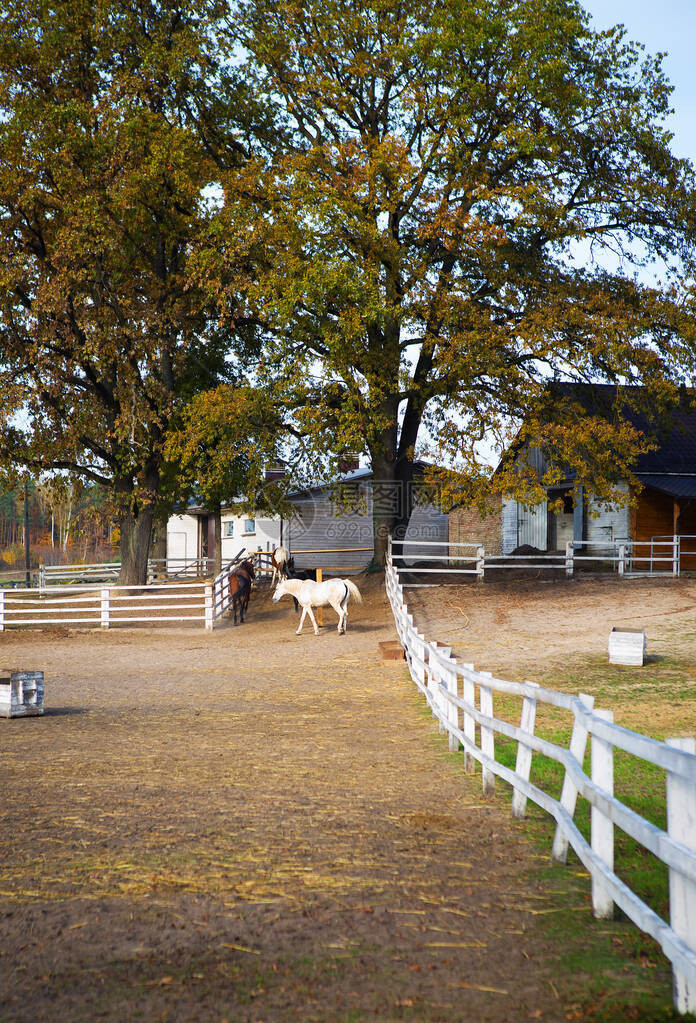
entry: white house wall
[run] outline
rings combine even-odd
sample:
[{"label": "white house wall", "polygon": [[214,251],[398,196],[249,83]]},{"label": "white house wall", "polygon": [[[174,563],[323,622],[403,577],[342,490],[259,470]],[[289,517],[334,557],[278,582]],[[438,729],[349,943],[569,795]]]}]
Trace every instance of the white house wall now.
[{"label": "white house wall", "polygon": [[[509,554],[519,545],[526,543],[545,551],[547,547],[547,505],[541,505],[534,509],[525,509],[522,505],[511,499],[504,499],[502,506],[502,554]],[[587,502],[585,514],[584,537],[594,549],[612,545],[615,541],[624,540],[629,536],[630,513],[627,506],[604,508],[597,499],[590,496]],[[627,486],[622,484],[621,489],[627,493]]]},{"label": "white house wall", "polygon": [[[233,515],[229,509],[223,511],[221,516],[222,526],[222,562],[233,559],[243,547],[249,552],[261,550],[265,552],[274,550],[280,544],[281,522],[279,517],[255,517],[251,515]],[[246,521],[252,517],[254,521],[254,532],[246,532]],[[231,523],[233,530],[233,535],[229,536],[229,527]]]},{"label": "white house wall", "polygon": [[502,550],[503,554],[510,554],[517,546],[528,545],[544,551],[548,548],[548,520],[547,501],[529,508],[513,500],[504,500],[502,512],[502,527],[503,537]]},{"label": "white house wall", "polygon": [[515,500],[504,498],[502,504],[502,545],[501,547],[503,555],[510,554],[518,545],[518,505]]},{"label": "white house wall", "polygon": [[185,560],[198,558],[198,520],[196,516],[186,515],[174,515],[169,518],[167,525],[167,559]]},{"label": "white house wall", "polygon": [[528,545],[543,551],[547,550],[548,544],[548,514],[547,501],[527,508],[518,503],[518,545]]}]

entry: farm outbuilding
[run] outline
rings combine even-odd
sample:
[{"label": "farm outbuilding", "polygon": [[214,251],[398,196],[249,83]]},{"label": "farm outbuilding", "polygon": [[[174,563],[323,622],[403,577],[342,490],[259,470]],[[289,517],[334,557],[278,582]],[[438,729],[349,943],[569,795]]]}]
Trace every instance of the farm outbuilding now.
[{"label": "farm outbuilding", "polygon": [[[240,549],[271,551],[281,543],[282,521],[279,516],[258,516],[231,505],[221,509],[222,531],[221,542],[223,563],[232,560]],[[214,515],[203,507],[192,506],[184,513],[171,516],[167,524],[167,558],[173,560],[213,559],[215,555],[215,526]]]},{"label": "farm outbuilding", "polygon": [[[374,484],[371,469],[359,468],[344,475],[335,483],[322,484],[290,493],[289,498],[294,510],[290,516],[259,517],[251,513],[243,513],[233,504],[222,509],[222,562],[233,558],[243,546],[249,551],[270,551],[282,544],[296,560],[296,568],[324,567],[347,573],[361,571],[371,559],[374,543],[372,514],[374,500],[394,500],[394,495],[385,491],[385,484]],[[215,553],[214,515],[201,506],[191,506],[184,513],[170,517],[167,529],[167,558],[213,558]],[[426,543],[408,547],[408,562],[428,554],[427,542],[448,540],[448,517],[434,503],[417,499],[405,539]]]},{"label": "farm outbuilding", "polygon": [[[374,481],[371,469],[363,468],[346,475],[336,484],[321,485],[290,494],[295,511],[284,527],[285,546],[296,559],[297,566],[312,567],[325,565],[348,572],[362,570],[371,559],[374,544],[373,509],[375,500],[392,501],[399,498],[398,485]],[[412,562],[433,553],[428,543],[448,541],[448,516],[432,501],[418,499],[416,486],[416,497],[405,539],[414,542],[406,548],[406,562]]]},{"label": "farm outbuilding", "polygon": [[[619,543],[649,544],[658,545],[676,535],[681,536],[681,569],[696,569],[696,412],[692,407],[693,395],[687,394],[678,409],[662,424],[654,423],[644,414],[631,408],[624,409],[624,416],[637,428],[654,439],[656,449],[636,456],[634,473],[642,488],[632,493],[628,481],[617,484],[627,500],[613,506],[606,506],[579,484],[571,471],[547,492],[547,500],[533,507],[526,506],[511,498],[491,497],[489,514],[482,515],[477,508],[456,509],[450,515],[450,540],[485,543],[487,552],[509,554],[524,544],[543,551],[563,551],[568,541],[581,542],[590,552],[604,550]],[[564,385],[563,392],[584,405],[589,414],[611,409],[617,390],[612,385]],[[549,468],[541,447],[525,450],[525,461],[541,475]]]}]

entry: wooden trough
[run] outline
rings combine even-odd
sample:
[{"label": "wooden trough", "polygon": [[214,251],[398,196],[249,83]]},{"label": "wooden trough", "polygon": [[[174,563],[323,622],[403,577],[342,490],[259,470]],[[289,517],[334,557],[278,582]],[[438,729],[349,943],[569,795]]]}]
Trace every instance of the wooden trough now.
[{"label": "wooden trough", "polygon": [[391,640],[389,641],[382,641],[378,643],[380,651],[383,665],[401,662],[405,659],[405,652],[399,640]]},{"label": "wooden trough", "polygon": [[4,668],[0,670],[0,717],[13,717],[42,715],[44,711],[44,671],[24,671]]},{"label": "wooden trough", "polygon": [[647,644],[644,630],[636,629],[619,629],[615,627],[610,632],[608,645],[609,662],[613,664],[640,666],[644,665]]}]

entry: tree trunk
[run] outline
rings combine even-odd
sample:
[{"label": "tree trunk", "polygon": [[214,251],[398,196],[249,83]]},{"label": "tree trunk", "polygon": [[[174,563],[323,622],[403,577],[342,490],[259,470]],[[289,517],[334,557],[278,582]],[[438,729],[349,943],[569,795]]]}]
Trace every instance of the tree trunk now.
[{"label": "tree trunk", "polygon": [[[413,468],[411,460],[403,458],[398,461],[389,454],[378,453],[372,456],[373,480],[372,492],[373,496],[373,508],[372,512],[374,540],[373,559],[367,569],[371,571],[383,571],[390,534],[394,540],[404,539],[413,509],[413,497],[412,490]],[[394,552],[399,554],[403,553],[404,548],[397,544]]]},{"label": "tree trunk", "polygon": [[131,511],[123,512],[120,517],[121,541],[121,568],[119,576],[119,584],[137,586],[147,584],[148,559],[153,517],[152,506],[148,505],[140,509],[136,515]]},{"label": "tree trunk", "polygon": [[72,515],[72,484],[69,493],[67,516],[65,526],[65,530],[63,538],[63,551],[66,552],[68,547]]},{"label": "tree trunk", "polygon": [[156,519],[153,525],[150,549],[150,554],[152,558],[161,562],[165,560],[167,555],[167,544],[166,523]]}]

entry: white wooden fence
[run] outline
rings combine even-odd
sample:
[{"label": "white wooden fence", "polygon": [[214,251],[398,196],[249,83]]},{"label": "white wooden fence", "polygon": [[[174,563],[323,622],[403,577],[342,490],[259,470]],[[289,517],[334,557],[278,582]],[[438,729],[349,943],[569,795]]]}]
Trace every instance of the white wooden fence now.
[{"label": "white wooden fence", "polygon": [[[491,572],[555,570],[571,577],[582,563],[591,563],[595,568],[604,565],[622,576],[655,575],[679,576],[681,569],[681,536],[665,539],[654,538],[649,541],[616,540],[603,544],[596,541],[568,541],[565,552],[540,552],[534,555],[529,554],[503,555],[486,553],[485,545],[474,542],[403,540],[393,540],[393,559],[408,574],[409,579],[402,584],[412,586],[439,585],[426,582],[428,575],[448,573],[455,577],[471,575],[482,580]],[[430,549],[431,554],[425,557],[420,552],[417,565],[408,565],[413,559],[408,550],[413,546]],[[417,583],[410,576],[423,575],[425,579]]]},{"label": "white wooden fence", "polygon": [[234,564],[224,570],[213,580],[128,586],[109,585],[101,586],[73,584],[67,589],[60,587],[42,591],[35,588],[0,589],[0,631],[13,627],[41,627],[49,625],[68,625],[103,628],[140,623],[174,624],[184,622],[199,623],[211,631],[230,606],[229,579],[236,569]]},{"label": "white wooden fence", "polygon": [[[98,582],[107,582],[118,578],[121,568],[121,562],[109,562],[62,565],[50,565],[40,564],[38,572],[38,585],[41,590],[60,584],[88,584]],[[160,580],[175,579],[198,578],[212,574],[214,562],[211,558],[168,558],[166,559],[149,559],[147,572],[148,584]]]},{"label": "white wooden fence", "polygon": [[[498,679],[452,657],[451,650],[426,639],[409,612],[390,544],[385,573],[387,592],[411,676],[427,701],[443,732],[447,732],[452,752],[463,746],[465,770],[473,774],[477,762],[481,765],[483,794],[492,794],[498,776],[513,787],[512,815],[523,818],[528,798],[548,812],[557,822],[551,858],[564,863],[569,844],[592,876],[592,909],[597,918],[610,918],[615,905],[658,942],[673,966],[675,1006],[679,1012],[696,1012],[696,744],[691,737],[659,742],[614,724],[612,711],[595,709],[593,697],[582,695],[575,697],[530,683],[515,683]],[[613,751],[618,748],[666,771],[667,832],[646,821],[613,795]],[[622,829],[669,867],[670,921],[663,920],[614,873],[614,827]],[[534,734],[537,705],[546,704],[568,711],[573,720],[569,748],[560,747]],[[559,763],[566,771],[559,801],[530,782],[530,773],[534,751]],[[494,696],[497,692],[522,698],[519,726],[494,716]],[[517,741],[516,768],[512,770],[495,760],[495,734]],[[586,840],[573,820],[578,794],[590,803],[591,841]],[[591,749],[591,776],[586,775],[583,767],[588,736]]]}]

